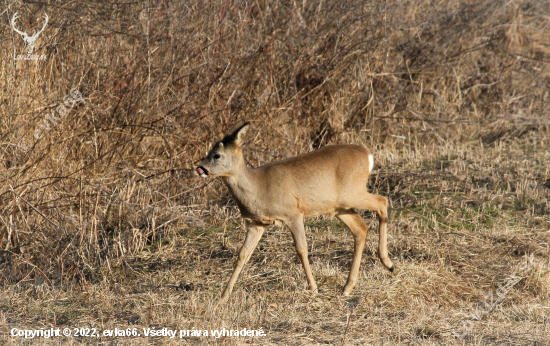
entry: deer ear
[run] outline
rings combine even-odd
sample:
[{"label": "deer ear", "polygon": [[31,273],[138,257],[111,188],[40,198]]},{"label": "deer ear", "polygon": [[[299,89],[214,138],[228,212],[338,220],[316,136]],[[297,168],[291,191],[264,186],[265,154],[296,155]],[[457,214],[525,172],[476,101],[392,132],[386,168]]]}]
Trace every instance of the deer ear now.
[{"label": "deer ear", "polygon": [[231,129],[229,133],[224,139],[225,140],[223,141],[228,140],[237,144],[240,145],[242,144],[244,137],[244,136],[247,132],[250,126],[250,123],[245,121],[241,120]]},{"label": "deer ear", "polygon": [[244,136],[245,136],[250,126],[250,124],[249,122],[245,122],[240,128],[233,133],[233,137],[235,138],[235,142],[240,145],[241,145],[244,140]]}]

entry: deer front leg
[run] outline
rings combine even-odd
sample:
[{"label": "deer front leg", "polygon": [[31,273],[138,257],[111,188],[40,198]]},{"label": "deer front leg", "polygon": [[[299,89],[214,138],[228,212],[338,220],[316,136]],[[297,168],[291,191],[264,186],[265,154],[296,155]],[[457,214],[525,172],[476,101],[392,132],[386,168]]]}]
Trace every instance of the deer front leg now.
[{"label": "deer front leg", "polygon": [[309,285],[309,289],[314,292],[317,291],[317,286],[314,278],[312,274],[308,259],[308,254],[306,238],[305,234],[305,230],[303,222],[303,216],[299,215],[289,222],[288,225],[291,231],[293,238],[296,250],[299,258],[302,263]]},{"label": "deer front leg", "polygon": [[256,247],[266,227],[261,225],[252,223],[247,223],[247,232],[245,240],[243,245],[241,249],[232,275],[224,291],[220,300],[220,304],[227,302],[235,284],[244,266],[249,259],[251,255]]}]

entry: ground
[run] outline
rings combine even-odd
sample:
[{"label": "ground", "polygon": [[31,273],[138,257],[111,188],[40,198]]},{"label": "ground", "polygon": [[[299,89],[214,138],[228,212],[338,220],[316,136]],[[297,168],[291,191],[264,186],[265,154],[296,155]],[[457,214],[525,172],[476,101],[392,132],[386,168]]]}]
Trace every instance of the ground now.
[{"label": "ground", "polygon": [[[273,227],[267,231],[242,274],[228,305],[218,306],[217,301],[230,274],[245,233],[237,217],[198,227],[184,228],[170,238],[151,245],[135,256],[126,258],[121,264],[101,267],[108,280],[83,282],[66,289],[54,289],[46,282],[39,286],[21,284],[5,289],[0,296],[1,320],[4,325],[4,342],[17,345],[25,341],[7,336],[9,328],[95,328],[99,330],[135,328],[143,335],[143,328],[186,330],[262,329],[264,337],[178,337],[146,337],[54,338],[40,342],[55,344],[219,344],[304,345],[325,344],[350,345],[383,344],[459,345],[468,344],[547,345],[550,339],[549,308],[550,275],[548,271],[549,257],[548,170],[550,159],[546,134],[535,134],[497,146],[486,147],[477,142],[458,147],[402,152],[392,158],[379,153],[370,188],[390,198],[389,251],[397,269],[391,274],[377,259],[377,220],[371,212],[363,213],[370,229],[358,284],[350,296],[344,297],[341,292],[349,271],[352,255],[352,238],[341,222],[320,217],[306,222],[312,268],[319,287],[319,293],[309,293],[303,270],[294,250],[290,233],[285,228]],[[509,288],[496,294],[499,285]]]}]

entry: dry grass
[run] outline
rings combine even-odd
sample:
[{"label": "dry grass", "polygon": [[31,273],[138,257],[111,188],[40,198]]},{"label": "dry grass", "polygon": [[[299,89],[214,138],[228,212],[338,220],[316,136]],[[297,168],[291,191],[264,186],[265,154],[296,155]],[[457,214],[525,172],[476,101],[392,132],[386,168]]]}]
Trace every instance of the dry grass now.
[{"label": "dry grass", "polygon": [[[186,338],[188,344],[482,344],[549,345],[550,139],[550,45],[547,1],[392,1],[214,2],[151,0],[113,4],[103,1],[47,4],[5,1],[1,18],[0,103],[0,341],[9,344],[37,344],[36,340],[10,338],[10,328],[93,327],[98,329],[160,327],[179,329],[264,328],[266,338]],[[377,234],[370,233],[358,286],[351,297],[340,296],[351,263],[352,239],[341,224],[321,218],[307,222],[312,266],[321,292],[309,294],[287,230],[271,228],[245,268],[228,307],[214,306],[226,282],[244,234],[238,211],[220,181],[196,179],[193,166],[228,127],[243,117],[253,121],[245,154],[253,167],[332,143],[361,143],[374,151],[376,165],[369,189],[390,198],[389,252],[398,269],[394,275],[383,269],[376,257]],[[482,316],[465,339],[454,338],[452,328],[460,333],[479,303],[524,264],[528,255],[538,262],[493,311]],[[14,60],[14,55],[25,53],[23,41],[8,25],[15,11],[20,11],[19,27],[30,32],[41,27],[43,12],[51,19],[36,43],[35,54],[46,54],[45,61]],[[59,338],[37,341],[46,344],[177,344],[178,340],[143,338]],[[84,98],[60,118],[57,109],[75,87]],[[372,230],[377,224],[370,213],[364,213]],[[54,125],[46,118],[52,114],[61,119]],[[32,135],[38,128],[44,136],[38,140]]]}]

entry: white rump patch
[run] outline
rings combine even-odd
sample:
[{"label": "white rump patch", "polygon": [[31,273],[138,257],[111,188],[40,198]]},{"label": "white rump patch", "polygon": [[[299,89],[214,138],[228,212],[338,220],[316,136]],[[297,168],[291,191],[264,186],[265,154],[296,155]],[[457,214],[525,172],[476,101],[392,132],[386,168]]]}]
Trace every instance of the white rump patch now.
[{"label": "white rump patch", "polygon": [[368,155],[369,169],[369,173],[373,171],[372,170],[374,165],[373,157],[372,154],[370,154]]}]

